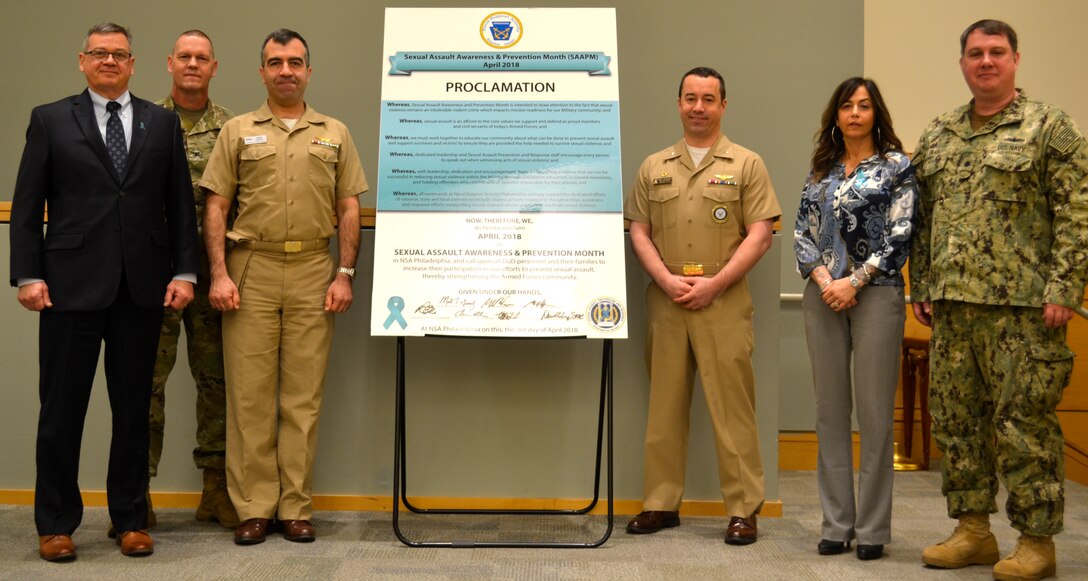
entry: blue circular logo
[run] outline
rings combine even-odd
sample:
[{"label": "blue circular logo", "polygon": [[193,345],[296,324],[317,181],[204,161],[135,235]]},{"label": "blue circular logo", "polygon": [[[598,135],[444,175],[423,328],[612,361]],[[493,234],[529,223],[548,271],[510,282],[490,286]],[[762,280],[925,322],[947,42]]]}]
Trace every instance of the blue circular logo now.
[{"label": "blue circular logo", "polygon": [[507,12],[496,12],[487,16],[481,23],[480,32],[483,41],[490,46],[497,49],[504,49],[512,47],[520,41],[523,31],[521,22],[514,14]]},{"label": "blue circular logo", "polygon": [[592,326],[598,330],[606,332],[614,331],[622,326],[625,320],[625,314],[622,306],[618,301],[606,297],[597,299],[590,304],[587,310],[587,318]]}]

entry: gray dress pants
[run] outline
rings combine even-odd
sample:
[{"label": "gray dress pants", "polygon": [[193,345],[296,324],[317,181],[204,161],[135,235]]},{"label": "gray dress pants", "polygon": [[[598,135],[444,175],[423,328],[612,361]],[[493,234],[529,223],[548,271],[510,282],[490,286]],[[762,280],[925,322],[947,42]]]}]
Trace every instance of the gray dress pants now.
[{"label": "gray dress pants", "polygon": [[[803,306],[807,342],[813,373],[817,407],[816,431],[818,439],[818,486],[823,511],[822,538],[833,541],[848,541],[856,538],[859,544],[888,544],[891,540],[890,526],[892,505],[893,467],[893,428],[894,404],[905,315],[903,287],[865,286],[858,292],[856,306],[841,313],[833,312],[822,300],[818,286],[810,280],[805,287]],[[851,434],[852,430],[851,415],[855,399],[861,446],[858,494],[855,502]],[[851,362],[853,366],[853,383],[851,379]]]}]

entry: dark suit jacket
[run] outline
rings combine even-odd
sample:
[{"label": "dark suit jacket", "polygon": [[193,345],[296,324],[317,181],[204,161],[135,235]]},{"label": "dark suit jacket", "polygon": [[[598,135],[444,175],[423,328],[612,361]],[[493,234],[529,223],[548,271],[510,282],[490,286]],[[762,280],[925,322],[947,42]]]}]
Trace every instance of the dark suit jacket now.
[{"label": "dark suit jacket", "polygon": [[[21,278],[45,279],[56,312],[106,309],[116,297],[123,273],[134,302],[141,307],[161,307],[167,285],[174,274],[200,272],[192,188],[177,114],[132,96],[132,139],[124,177],[116,176],[97,125],[89,92],[85,92],[33,109],[14,193],[11,217],[11,285]],[[49,222],[43,237],[42,224],[46,202]]]}]

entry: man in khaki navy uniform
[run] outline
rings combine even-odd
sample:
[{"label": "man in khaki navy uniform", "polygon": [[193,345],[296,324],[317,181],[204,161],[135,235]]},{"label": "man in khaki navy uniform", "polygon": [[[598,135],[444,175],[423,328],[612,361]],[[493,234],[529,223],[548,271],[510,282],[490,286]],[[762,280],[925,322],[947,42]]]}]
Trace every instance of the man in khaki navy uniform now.
[{"label": "man in khaki navy uniform", "polygon": [[[914,157],[920,204],[910,263],[914,317],[932,327],[930,401],[935,441],[942,452],[942,486],[949,516],[960,522],[948,540],[924,549],[923,562],[933,567],[956,568],[978,564],[993,565],[994,579],[1039,579],[1057,573],[1053,535],[1062,531],[1064,506],[1064,443],[1055,409],[1072,372],[1073,354],[1066,343],[1066,326],[1082,299],[1085,284],[1088,241],[1088,142],[1064,111],[1027,97],[1014,83],[1019,61],[1016,33],[1006,22],[984,19],[969,26],[961,36],[961,71],[974,100],[937,118],[924,131]],[[1008,491],[1007,516],[1020,535],[1015,551],[1000,562],[999,546],[989,527],[989,513],[995,512],[998,477]]]},{"label": "man in khaki navy uniform", "polygon": [[[212,276],[210,302],[223,312],[224,351],[227,383],[227,470],[229,494],[242,522],[235,530],[234,542],[245,545],[263,542],[274,518],[287,541],[313,542],[312,474],[318,417],[336,313],[344,313],[352,303],[352,282],[359,241],[359,195],[369,188],[347,126],[314,110],[303,100],[310,73],[308,45],[297,32],[279,28],[264,40],[260,70],[269,98],[257,111],[233,118],[223,128],[200,184],[208,192],[205,237]],[[335,231],[330,217],[337,217],[339,268],[326,250]],[[227,232],[227,217],[232,201],[237,201],[238,213],[231,230]],[[224,251],[227,238],[234,242],[228,256]]]},{"label": "man in khaki navy uniform", "polygon": [[[204,487],[195,518],[201,521],[215,520],[229,529],[238,524],[238,518],[227,493],[225,471],[225,418],[226,408],[221,331],[221,313],[213,308],[208,300],[209,274],[205,253],[201,245],[201,267],[193,301],[181,312],[170,310],[164,312],[151,395],[149,476],[156,476],[162,453],[165,422],[165,386],[176,361],[179,335],[184,322],[189,366],[196,385],[197,446],[193,451],[194,462],[203,472]],[[211,39],[201,30],[188,30],[179,36],[167,61],[167,69],[173,80],[170,96],[155,103],[179,115],[194,193],[198,233],[202,228],[205,195],[197,185],[222,126],[234,113],[209,101],[209,85],[218,70]],[[148,494],[148,527],[153,526],[156,520]]]},{"label": "man in khaki navy uniform", "polygon": [[721,489],[729,521],[724,542],[741,546],[757,540],[756,515],[764,502],[764,483],[754,406],[752,305],[745,276],[771,246],[773,222],[782,214],[766,168],[759,155],[731,142],[719,130],[726,104],[724,80],[713,68],[695,68],[683,76],[677,102],[685,136],[678,143],[648,157],[641,165],[636,184],[625,205],[633,251],[653,281],[647,289],[647,365],[651,381],[645,452],[643,511],[626,526],[629,533],[650,533],[680,524],[678,513],[683,495],[694,371],[698,368],[714,429]]}]

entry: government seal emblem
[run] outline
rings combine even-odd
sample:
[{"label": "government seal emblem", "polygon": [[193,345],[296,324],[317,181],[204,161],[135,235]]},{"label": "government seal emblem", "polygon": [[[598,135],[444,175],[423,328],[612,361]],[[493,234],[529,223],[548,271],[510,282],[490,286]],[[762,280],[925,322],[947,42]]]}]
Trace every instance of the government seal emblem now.
[{"label": "government seal emblem", "polygon": [[624,324],[625,314],[622,305],[617,301],[613,299],[605,297],[594,300],[589,306],[587,310],[587,319],[594,328],[600,331],[608,332],[613,331],[619,328]]},{"label": "government seal emblem", "polygon": [[512,47],[520,41],[523,31],[521,22],[514,14],[507,12],[496,12],[489,15],[481,22],[480,33],[484,42],[495,49],[504,49]]}]

